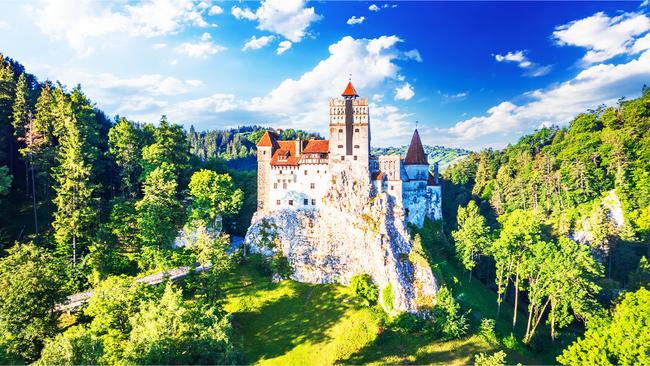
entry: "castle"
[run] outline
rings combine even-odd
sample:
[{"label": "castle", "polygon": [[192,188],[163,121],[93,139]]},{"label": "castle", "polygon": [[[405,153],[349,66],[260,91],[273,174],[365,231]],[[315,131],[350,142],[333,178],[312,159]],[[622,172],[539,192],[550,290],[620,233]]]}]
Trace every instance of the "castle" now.
[{"label": "castle", "polygon": [[258,213],[268,213],[283,209],[302,209],[315,210],[324,204],[323,198],[342,171],[356,180],[370,181],[372,197],[385,192],[392,201],[392,206],[402,208],[404,221],[421,227],[426,216],[434,220],[441,219],[441,189],[438,181],[437,164],[433,164],[432,173],[416,127],[404,160],[397,154],[375,156],[370,154],[370,121],[368,99],[359,97],[350,81],[340,97],[329,100],[329,140],[302,140],[280,141],[273,132],[267,131],[257,144],[258,173]]}]

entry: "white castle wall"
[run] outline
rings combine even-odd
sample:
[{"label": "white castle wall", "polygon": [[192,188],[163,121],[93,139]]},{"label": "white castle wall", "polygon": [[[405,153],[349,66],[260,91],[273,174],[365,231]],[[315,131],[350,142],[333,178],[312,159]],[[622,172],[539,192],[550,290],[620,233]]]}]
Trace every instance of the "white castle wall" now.
[{"label": "white castle wall", "polygon": [[269,182],[270,188],[269,210],[275,210],[284,208],[305,209],[313,209],[323,205],[322,198],[327,191],[331,183],[329,168],[327,164],[303,164],[298,166],[273,166],[270,170],[270,178]]}]

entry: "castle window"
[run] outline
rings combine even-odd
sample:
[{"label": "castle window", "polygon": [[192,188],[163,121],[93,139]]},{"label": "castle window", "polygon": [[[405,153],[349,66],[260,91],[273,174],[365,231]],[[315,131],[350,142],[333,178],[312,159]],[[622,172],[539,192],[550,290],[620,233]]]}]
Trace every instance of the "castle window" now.
[{"label": "castle window", "polygon": [[355,129],[355,133],[359,133],[359,129],[357,129],[359,128]]},{"label": "castle window", "polygon": [[277,189],[278,188],[278,184],[276,183],[274,183],[274,189]]},{"label": "castle window", "polygon": [[343,130],[341,129],[339,129],[338,134],[338,139],[341,140],[343,139]]},{"label": "castle window", "polygon": [[266,155],[266,151],[263,151],[263,155]]},{"label": "castle window", "polygon": [[287,183],[283,183],[283,189],[287,189]]},{"label": "castle window", "polygon": [[276,200],[276,205],[280,206],[279,205],[281,204],[281,200]]},{"label": "castle window", "polygon": [[314,199],[311,200],[312,205],[316,205],[316,200]]},{"label": "castle window", "polygon": [[359,148],[359,145],[354,145],[354,148],[357,149]]},{"label": "castle window", "polygon": [[343,145],[338,145],[338,148],[343,148]]},{"label": "castle window", "polygon": [[293,206],[293,200],[290,200],[288,201],[290,206]]},{"label": "castle window", "polygon": [[304,175],[307,175],[308,173],[308,172],[306,169],[304,172]]},{"label": "castle window", "polygon": [[355,155],[353,158],[353,160],[357,161],[355,160],[357,160],[357,156]]},{"label": "castle window", "polygon": [[342,162],[343,161],[345,160],[345,156],[343,154],[341,157]]},{"label": "castle window", "polygon": [[308,199],[304,199],[303,203],[304,205],[308,205]]},{"label": "castle window", "polygon": [[394,186],[391,185],[390,188],[391,191],[394,190]]},{"label": "castle window", "polygon": [[310,186],[311,189],[315,189],[315,183],[311,183]]}]

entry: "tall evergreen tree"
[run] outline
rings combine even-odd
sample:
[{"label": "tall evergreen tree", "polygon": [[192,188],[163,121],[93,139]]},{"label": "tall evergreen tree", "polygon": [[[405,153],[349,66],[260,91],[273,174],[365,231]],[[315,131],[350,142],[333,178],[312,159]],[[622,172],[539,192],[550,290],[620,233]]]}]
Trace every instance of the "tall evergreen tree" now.
[{"label": "tall evergreen tree", "polygon": [[477,256],[481,255],[484,251],[489,250],[491,243],[489,229],[485,223],[485,219],[480,213],[475,201],[470,200],[467,207],[459,207],[457,216],[458,226],[458,230],[452,232],[456,247],[456,254],[464,266],[469,272],[471,277],[472,270],[476,264]]},{"label": "tall evergreen tree", "polygon": [[12,110],[15,91],[15,85],[14,74],[11,65],[4,56],[0,53],[0,164],[4,164],[8,166],[13,175],[13,166],[14,160],[13,152],[15,147],[12,130]]},{"label": "tall evergreen tree", "polygon": [[60,88],[56,90],[57,98],[57,114],[64,129],[64,133],[60,140],[60,146],[57,157],[59,164],[53,171],[56,195],[54,202],[57,209],[54,215],[53,226],[55,230],[55,237],[60,250],[66,252],[68,246],[72,245],[72,263],[76,266],[78,247],[81,241],[89,236],[91,232],[91,225],[97,213],[94,202],[93,193],[95,188],[91,182],[91,167],[88,161],[88,157],[85,153],[86,144],[76,118],[72,111],[71,103]]}]

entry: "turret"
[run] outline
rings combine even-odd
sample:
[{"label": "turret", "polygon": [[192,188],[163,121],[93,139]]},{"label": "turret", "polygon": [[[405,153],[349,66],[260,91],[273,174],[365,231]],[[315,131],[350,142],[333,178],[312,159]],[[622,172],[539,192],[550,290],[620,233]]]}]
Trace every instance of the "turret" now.
[{"label": "turret", "polygon": [[421,180],[428,181],[428,160],[422,144],[420,138],[417,128],[414,131],[406,156],[403,161],[409,180]]},{"label": "turret", "polygon": [[279,147],[274,133],[267,130],[257,144],[257,149],[258,171],[257,177],[258,181],[257,188],[258,186],[258,197],[257,206],[258,210],[263,210],[270,207],[269,203],[270,189],[270,171],[271,167],[270,165],[271,159],[274,153]]}]

